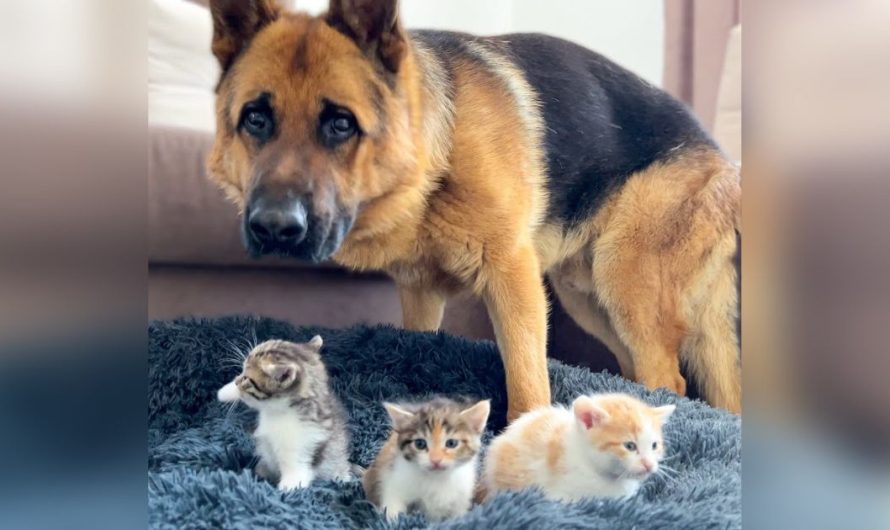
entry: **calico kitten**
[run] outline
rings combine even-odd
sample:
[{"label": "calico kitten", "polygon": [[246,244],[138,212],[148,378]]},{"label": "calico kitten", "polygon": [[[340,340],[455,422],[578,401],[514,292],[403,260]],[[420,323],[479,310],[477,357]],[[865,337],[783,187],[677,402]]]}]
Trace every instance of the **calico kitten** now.
[{"label": "calico kitten", "polygon": [[471,403],[463,403],[440,397],[426,402],[414,404],[383,404],[391,419],[392,432],[373,463],[364,475],[363,483],[367,498],[382,510],[389,519],[395,519],[401,513],[411,510],[421,511],[431,520],[439,520],[464,513],[471,507],[476,480],[476,462],[491,403],[487,400]]},{"label": "calico kitten", "polygon": [[345,413],[340,403],[330,390],[327,372],[319,354],[322,344],[321,336],[315,336],[307,343],[296,343],[278,340],[272,340],[261,343],[251,350],[245,359],[242,373],[218,391],[218,400],[225,402],[240,400],[258,412],[257,426],[254,435],[259,461],[255,469],[258,476],[273,482],[277,480],[279,489],[286,490],[308,486],[313,479],[348,479],[350,470],[348,459],[349,438],[346,428]]},{"label": "calico kitten", "polygon": [[516,490],[532,486],[540,487],[548,497],[560,500],[575,500],[589,496],[620,497],[634,495],[644,479],[657,472],[664,453],[662,426],[674,410],[674,405],[652,407],[626,394],[600,394],[579,397],[572,403],[572,410],[560,407],[549,407],[530,411],[519,418],[491,443],[485,462],[484,488],[489,496],[500,490]]}]

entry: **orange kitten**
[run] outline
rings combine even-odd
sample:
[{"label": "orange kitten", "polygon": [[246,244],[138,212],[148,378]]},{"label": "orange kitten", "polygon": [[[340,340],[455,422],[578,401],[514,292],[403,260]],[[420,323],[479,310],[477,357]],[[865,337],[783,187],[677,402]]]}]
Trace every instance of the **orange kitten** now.
[{"label": "orange kitten", "polygon": [[674,405],[652,407],[626,394],[599,394],[579,397],[573,402],[571,411],[560,406],[534,410],[521,416],[491,443],[486,460],[483,479],[489,496],[500,490],[517,490],[532,486],[540,487],[548,497],[561,500],[575,500],[590,496],[618,497],[634,495],[644,479],[657,471],[664,452],[661,426],[675,409]]}]

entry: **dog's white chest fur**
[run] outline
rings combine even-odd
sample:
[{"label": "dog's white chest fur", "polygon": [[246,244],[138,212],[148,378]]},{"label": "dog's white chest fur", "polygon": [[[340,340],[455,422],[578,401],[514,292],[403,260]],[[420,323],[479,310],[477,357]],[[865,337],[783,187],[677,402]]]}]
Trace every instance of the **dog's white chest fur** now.
[{"label": "dog's white chest fur", "polygon": [[471,507],[476,475],[476,464],[475,459],[456,468],[444,471],[426,471],[399,456],[381,480],[381,501],[388,517],[393,518],[410,507],[416,505],[425,513],[428,519],[439,520],[465,513]]},{"label": "dog's white chest fur", "polygon": [[257,453],[271,468],[279,473],[281,477],[279,489],[289,489],[308,486],[314,476],[312,465],[313,456],[319,445],[325,441],[327,434],[319,425],[301,420],[291,409],[282,410],[259,410],[258,423],[254,435],[257,445]]}]

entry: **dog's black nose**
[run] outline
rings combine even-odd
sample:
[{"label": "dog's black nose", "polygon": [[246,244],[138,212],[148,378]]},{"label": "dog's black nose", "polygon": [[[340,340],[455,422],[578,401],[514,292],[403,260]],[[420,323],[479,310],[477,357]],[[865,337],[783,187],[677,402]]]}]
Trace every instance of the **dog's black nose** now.
[{"label": "dog's black nose", "polygon": [[307,229],[307,214],[305,206],[299,201],[288,201],[284,204],[270,205],[260,203],[254,205],[250,210],[248,221],[248,229],[253,237],[261,244],[280,246],[294,246],[302,242],[306,235]]}]

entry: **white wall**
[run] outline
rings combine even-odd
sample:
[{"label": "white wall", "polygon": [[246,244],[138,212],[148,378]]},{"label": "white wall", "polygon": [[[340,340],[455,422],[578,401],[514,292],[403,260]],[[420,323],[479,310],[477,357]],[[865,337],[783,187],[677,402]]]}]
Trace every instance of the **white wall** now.
[{"label": "white wall", "polygon": [[[402,0],[401,9],[404,22],[408,28],[448,29],[486,35],[514,32],[541,32],[568,39],[604,54],[658,86],[662,85],[664,33],[663,0],[411,0]],[[297,8],[317,13],[326,9],[329,0],[295,0]]]}]

